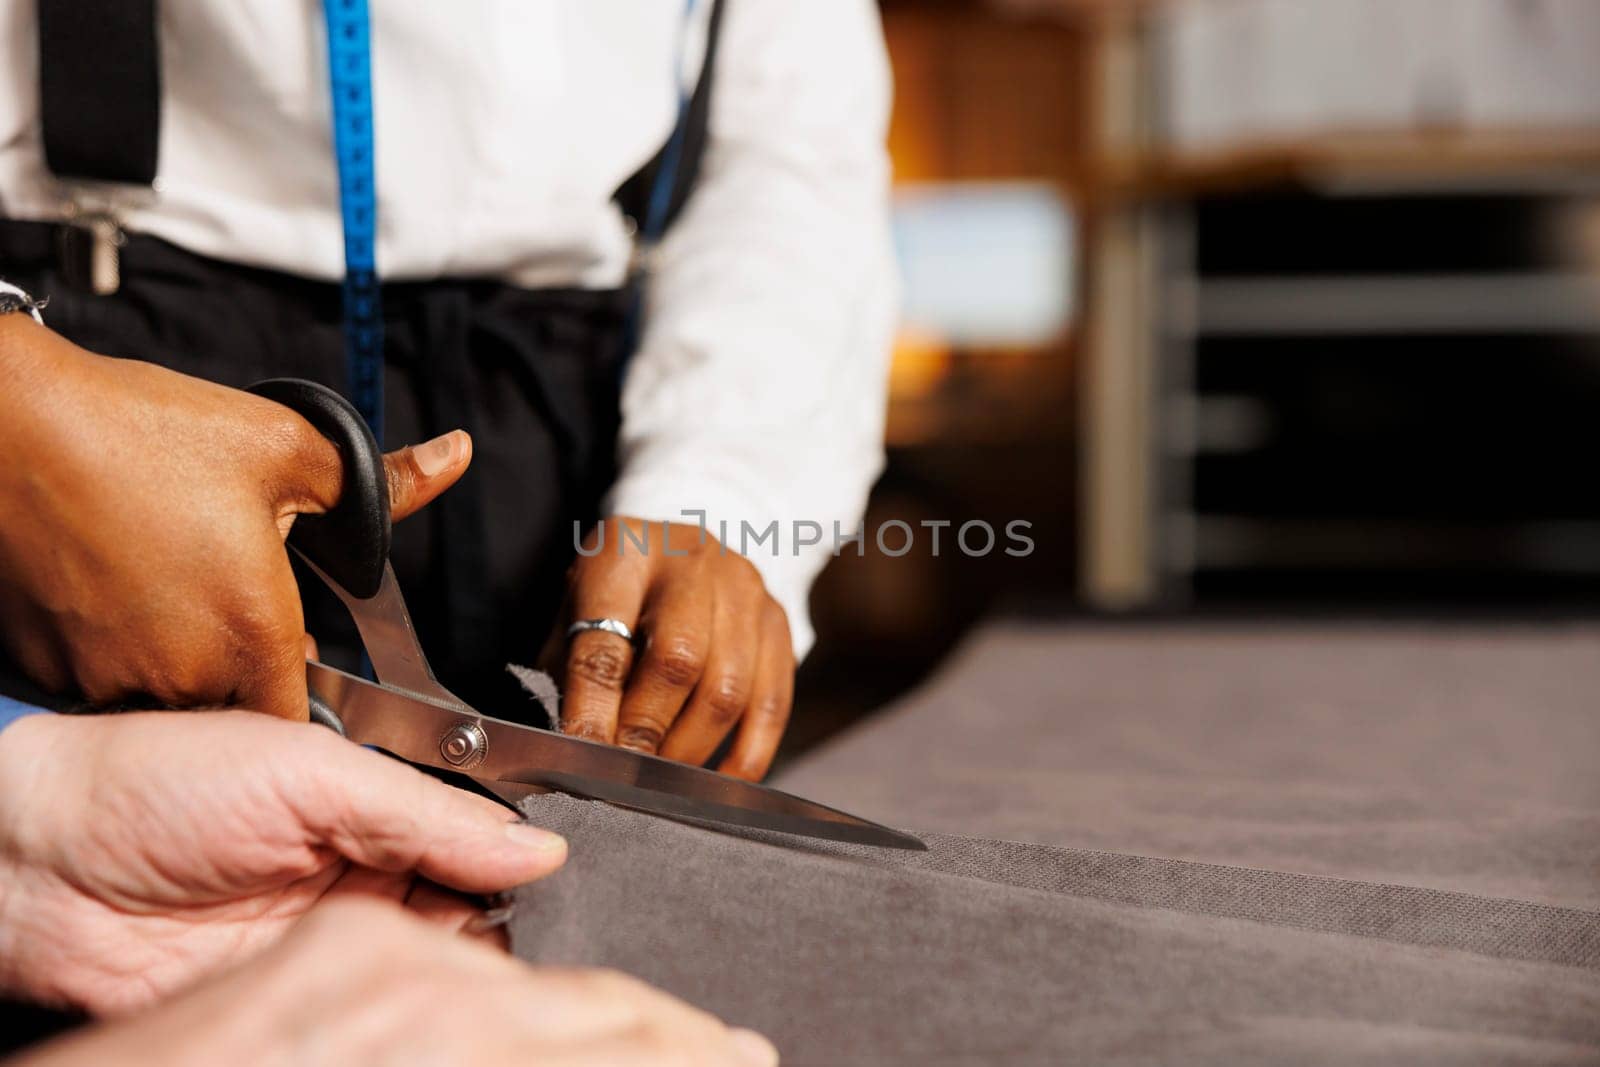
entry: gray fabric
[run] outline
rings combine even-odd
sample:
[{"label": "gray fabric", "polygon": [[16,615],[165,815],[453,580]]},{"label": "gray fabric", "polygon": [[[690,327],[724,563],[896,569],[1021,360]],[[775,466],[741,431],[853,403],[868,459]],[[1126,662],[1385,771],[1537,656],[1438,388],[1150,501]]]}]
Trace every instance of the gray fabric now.
[{"label": "gray fabric", "polygon": [[[1600,636],[1588,631],[1230,630],[1167,628],[1095,630],[991,629],[922,694],[792,770],[781,785],[906,826],[937,829],[926,855],[723,834],[558,796],[534,798],[529,816],[573,839],[568,869],[520,892],[512,931],[518,953],[534,960],[619,966],[774,1038],[790,1063],[1187,1062],[1600,1062],[1600,789],[1593,771],[1600,717],[1587,706],[1600,678]],[[1038,845],[955,836],[960,832],[1032,838]]]},{"label": "gray fabric", "polygon": [[808,759],[773,784],[871,816],[921,829],[1427,887],[1600,911],[1600,629],[1592,627],[1168,626],[1061,628],[1010,626],[989,628],[922,692]]},{"label": "gray fabric", "polygon": [[506,669],[528,695],[535,699],[545,716],[547,727],[552,730],[560,730],[560,692],[554,678],[544,670],[508,663]]}]

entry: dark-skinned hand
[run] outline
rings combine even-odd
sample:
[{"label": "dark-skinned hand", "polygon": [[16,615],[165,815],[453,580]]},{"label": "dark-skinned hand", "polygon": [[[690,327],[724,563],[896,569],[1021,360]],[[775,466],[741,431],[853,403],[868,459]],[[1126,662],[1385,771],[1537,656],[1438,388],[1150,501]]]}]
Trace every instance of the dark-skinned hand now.
[{"label": "dark-skinned hand", "polygon": [[[78,347],[22,315],[0,316],[0,442],[8,459],[0,468],[0,637],[13,660],[38,684],[55,693],[76,691],[98,706],[143,696],[170,707],[245,706],[286,718],[307,718],[303,662],[307,649],[301,603],[283,544],[297,515],[324,512],[339,499],[343,472],[338,450],[299,415],[271,401],[141,362],[101,357]],[[457,432],[385,456],[393,518],[402,520],[455,482],[470,461],[470,439]]]},{"label": "dark-skinned hand", "polygon": [[[692,764],[705,764],[731,733],[734,742],[716,769],[744,779],[760,780],[770,766],[788,720],[793,696],[795,661],[787,618],[751,563],[697,526],[612,516],[591,532],[570,572],[568,598],[544,659],[564,680],[562,727],[568,733]],[[571,621],[600,618],[617,619],[634,631],[636,646],[612,633],[592,630],[565,638]]]}]

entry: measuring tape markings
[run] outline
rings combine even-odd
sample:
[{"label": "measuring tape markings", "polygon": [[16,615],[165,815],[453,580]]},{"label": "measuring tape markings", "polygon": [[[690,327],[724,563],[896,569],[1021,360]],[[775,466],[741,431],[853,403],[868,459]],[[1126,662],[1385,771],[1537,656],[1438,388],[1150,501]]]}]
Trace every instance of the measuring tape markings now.
[{"label": "measuring tape markings", "polygon": [[371,428],[381,446],[383,442],[383,338],[382,303],[376,264],[377,213],[374,150],[373,97],[371,83],[370,22],[367,0],[324,0],[332,101],[334,145],[337,162],[344,245],[343,318],[350,398]]}]

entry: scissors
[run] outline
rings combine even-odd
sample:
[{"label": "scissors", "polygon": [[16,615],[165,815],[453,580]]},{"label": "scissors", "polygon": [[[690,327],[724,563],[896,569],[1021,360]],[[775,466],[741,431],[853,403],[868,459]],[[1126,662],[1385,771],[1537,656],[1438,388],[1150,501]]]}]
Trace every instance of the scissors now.
[{"label": "scissors", "polygon": [[427,767],[464,774],[512,806],[533,794],[556,790],[663,816],[871,845],[921,850],[926,846],[915,837],[800,797],[700,768],[496,718],[477,712],[437,681],[422,650],[389,559],[391,530],[387,483],[380,448],[358,411],[333,389],[302,379],[282,378],[259,382],[248,390],[295,410],[340,448],[345,482],[340,500],[327,514],[298,517],[288,542],[343,602],[355,621],[375,677],[374,682],[308,659],[306,667],[311,718],[355,741]]}]

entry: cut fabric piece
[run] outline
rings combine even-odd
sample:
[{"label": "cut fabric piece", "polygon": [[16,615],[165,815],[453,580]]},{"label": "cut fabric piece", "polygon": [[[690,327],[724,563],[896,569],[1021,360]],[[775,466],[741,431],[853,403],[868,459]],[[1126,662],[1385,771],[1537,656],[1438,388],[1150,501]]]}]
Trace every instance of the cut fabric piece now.
[{"label": "cut fabric piece", "polygon": [[1163,626],[990,627],[921,693],[786,770],[775,785],[927,836],[928,853],[903,853],[774,836],[737,836],[555,795],[532,798],[526,812],[572,841],[568,867],[519,893],[512,941],[532,961],[616,966],[774,1039],[790,1064],[1011,1063],[1600,1063],[1600,728],[1600,631],[1589,628]]},{"label": "cut fabric piece", "polygon": [[548,728],[552,730],[560,730],[560,695],[559,688],[550,674],[543,670],[507,663],[506,669],[526,693],[535,699],[545,714]]}]

